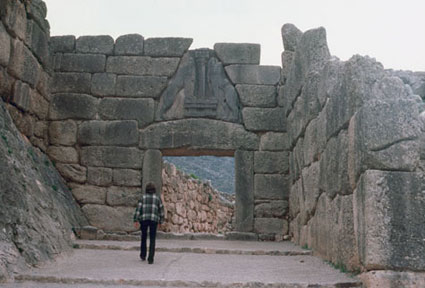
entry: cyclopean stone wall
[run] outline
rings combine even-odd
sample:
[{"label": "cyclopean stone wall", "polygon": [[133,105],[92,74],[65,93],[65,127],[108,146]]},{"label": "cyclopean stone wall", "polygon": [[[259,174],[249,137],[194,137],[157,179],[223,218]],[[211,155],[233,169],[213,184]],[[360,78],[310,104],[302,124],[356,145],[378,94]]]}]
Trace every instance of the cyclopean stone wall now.
[{"label": "cyclopean stone wall", "polygon": [[277,87],[281,75],[279,66],[258,66],[260,59],[260,46],[255,44],[218,43],[213,49],[188,50],[192,40],[183,38],[158,38],[144,39],[140,34],[123,35],[114,41],[110,36],[82,36],[77,39],[73,36],[52,37],[50,45],[54,58],[54,72],[49,118],[50,122],[48,155],[56,162],[56,167],[68,182],[76,198],[92,225],[105,231],[132,232],[131,214],[145,184],[152,180],[159,188],[162,183],[162,155],[222,155],[235,157],[236,181],[236,231],[259,233],[263,239],[282,239],[288,230],[287,214],[288,206],[288,161],[286,125],[283,109],[277,105]]},{"label": "cyclopean stone wall", "polygon": [[234,195],[227,194],[216,190],[212,187],[210,182],[203,182],[192,177],[179,170],[172,164],[168,163],[164,163],[162,174],[163,183],[162,192],[166,214],[166,218],[163,227],[163,231],[167,232],[186,233],[208,233],[221,234],[232,230],[232,222],[234,207]]},{"label": "cyclopean stone wall", "polygon": [[[425,216],[424,177],[420,164],[423,145],[420,141],[424,125],[419,116],[424,109],[424,103],[420,96],[413,93],[415,87],[405,80],[406,84],[392,71],[386,71],[381,64],[368,57],[355,56],[344,62],[330,56],[326,41],[326,32],[322,27],[302,33],[294,25],[283,25],[282,33],[285,50],[282,55],[284,85],[280,88],[279,99],[288,119],[288,131],[291,149],[290,158],[290,234],[294,242],[312,248],[315,254],[350,269],[360,269],[366,272],[364,276],[377,285],[373,270],[424,271],[425,236],[424,223]],[[420,84],[423,79],[414,83]]]}]

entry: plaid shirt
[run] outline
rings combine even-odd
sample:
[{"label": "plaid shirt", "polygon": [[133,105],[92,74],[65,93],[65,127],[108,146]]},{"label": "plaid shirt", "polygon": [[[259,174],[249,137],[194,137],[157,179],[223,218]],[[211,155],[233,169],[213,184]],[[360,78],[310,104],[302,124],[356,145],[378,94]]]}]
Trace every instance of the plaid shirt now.
[{"label": "plaid shirt", "polygon": [[161,223],[162,224],[164,220],[164,207],[160,197],[155,194],[144,194],[141,200],[138,201],[138,204],[133,218],[134,222],[140,222],[144,220],[149,220]]}]

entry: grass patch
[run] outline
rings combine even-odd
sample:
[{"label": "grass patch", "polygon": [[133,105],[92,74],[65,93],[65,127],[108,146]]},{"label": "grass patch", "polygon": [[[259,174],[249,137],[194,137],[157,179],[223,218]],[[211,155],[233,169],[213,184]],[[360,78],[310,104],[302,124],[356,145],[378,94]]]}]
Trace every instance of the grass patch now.
[{"label": "grass patch", "polygon": [[58,191],[58,187],[56,185],[52,185],[51,187],[54,191]]},{"label": "grass patch", "polygon": [[194,179],[199,179],[199,177],[192,173],[189,175],[189,176]]},{"label": "grass patch", "polygon": [[304,244],[301,248],[305,250],[311,250],[307,244]]}]

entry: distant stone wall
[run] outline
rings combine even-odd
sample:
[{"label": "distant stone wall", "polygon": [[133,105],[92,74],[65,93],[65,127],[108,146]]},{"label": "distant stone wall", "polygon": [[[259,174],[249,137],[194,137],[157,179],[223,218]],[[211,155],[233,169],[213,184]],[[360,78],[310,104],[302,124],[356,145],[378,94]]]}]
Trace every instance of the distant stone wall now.
[{"label": "distant stone wall", "polygon": [[[405,83],[392,72],[384,70],[381,64],[368,57],[354,56],[346,62],[331,57],[326,42],[326,32],[322,27],[302,33],[294,25],[283,25],[282,32],[285,51],[282,55],[284,78],[279,97],[288,117],[288,132],[291,146],[290,161],[291,188],[290,193],[290,235],[296,243],[312,248],[315,254],[350,269],[373,270],[424,270],[425,237],[424,222],[425,216],[424,179],[420,163],[423,144],[419,143],[424,125],[419,116],[425,106],[421,97],[412,91],[419,91],[405,79]],[[414,82],[420,85],[425,78]]]},{"label": "distant stone wall", "polygon": [[162,193],[164,200],[164,205],[167,211],[166,220],[162,230],[166,232],[189,233],[207,233],[222,234],[232,230],[232,221],[234,209],[234,195],[225,194],[214,189],[209,182],[203,182],[192,177],[179,170],[172,164],[164,163],[162,178],[163,180]]}]

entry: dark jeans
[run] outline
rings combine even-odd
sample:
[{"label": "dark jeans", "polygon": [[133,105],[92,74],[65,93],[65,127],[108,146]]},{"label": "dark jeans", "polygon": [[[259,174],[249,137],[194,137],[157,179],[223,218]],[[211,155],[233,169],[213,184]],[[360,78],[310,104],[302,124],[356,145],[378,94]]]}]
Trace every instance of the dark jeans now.
[{"label": "dark jeans", "polygon": [[147,249],[147,236],[148,226],[149,228],[149,239],[150,243],[149,248],[149,254],[148,261],[153,263],[155,251],[155,244],[157,227],[158,223],[154,221],[148,220],[143,220],[145,221],[141,221],[141,249],[140,256],[142,259],[146,259]]}]

